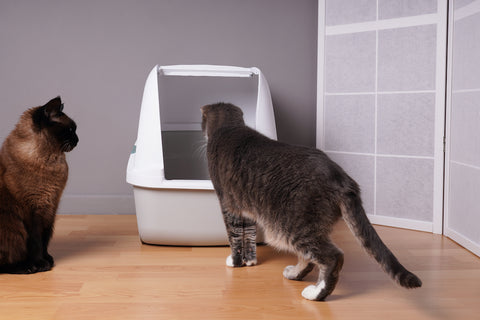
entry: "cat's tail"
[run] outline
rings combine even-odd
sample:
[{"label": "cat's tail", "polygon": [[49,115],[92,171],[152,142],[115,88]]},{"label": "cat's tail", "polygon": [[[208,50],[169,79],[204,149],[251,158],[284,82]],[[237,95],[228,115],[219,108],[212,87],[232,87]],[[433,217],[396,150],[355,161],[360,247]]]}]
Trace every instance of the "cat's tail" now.
[{"label": "cat's tail", "polygon": [[348,226],[369,254],[380,264],[384,271],[388,274],[400,285],[406,288],[414,288],[421,287],[422,283],[420,279],[414,274],[408,271],[397,259],[382,241],[368,219],[363,208],[361,199],[358,192],[349,192],[347,199],[341,205],[342,215]]}]

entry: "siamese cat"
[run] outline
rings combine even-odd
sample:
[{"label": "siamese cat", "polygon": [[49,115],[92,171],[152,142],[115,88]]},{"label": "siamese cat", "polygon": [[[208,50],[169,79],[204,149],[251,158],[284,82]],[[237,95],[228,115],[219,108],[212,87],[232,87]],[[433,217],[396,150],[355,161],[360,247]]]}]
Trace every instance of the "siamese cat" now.
[{"label": "siamese cat", "polygon": [[42,106],[29,109],[22,114],[15,128],[6,138],[0,150],[0,273],[28,274],[50,270],[54,265],[54,260],[47,250],[53,231],[57,208],[68,177],[68,166],[66,161],[65,152],[71,151],[77,144],[79,140],[76,133],[76,123],[64,113],[61,98],[57,97]]}]

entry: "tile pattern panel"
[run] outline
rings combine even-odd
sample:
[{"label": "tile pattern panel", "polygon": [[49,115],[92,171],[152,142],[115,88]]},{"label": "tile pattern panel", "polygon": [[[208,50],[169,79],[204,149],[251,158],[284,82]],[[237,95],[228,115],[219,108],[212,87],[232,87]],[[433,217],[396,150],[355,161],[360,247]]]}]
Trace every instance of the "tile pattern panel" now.
[{"label": "tile pattern panel", "polygon": [[451,160],[480,168],[480,90],[475,92],[454,92],[452,96],[453,109],[451,116],[451,139],[450,143],[451,149]]},{"label": "tile pattern panel", "polygon": [[325,83],[327,92],[372,92],[375,88],[375,51],[376,45],[375,32],[364,32],[360,33],[336,35],[326,37],[326,47],[325,74],[326,78]]},{"label": "tile pattern panel", "polygon": [[450,191],[449,206],[448,227],[465,236],[475,243],[480,244],[479,214],[480,210],[478,199],[480,187],[480,170],[471,168],[458,163],[451,163],[450,168]]},{"label": "tile pattern panel", "polygon": [[378,38],[378,87],[379,91],[397,91],[420,90],[431,90],[435,89],[436,42],[436,25],[421,26],[383,30],[379,31]]},{"label": "tile pattern panel", "polygon": [[377,0],[337,0],[333,1],[326,1],[326,25],[330,26],[370,21],[376,20],[376,4]]},{"label": "tile pattern panel", "polygon": [[422,156],[434,157],[434,130],[435,98],[434,93],[412,93],[410,94],[400,93],[398,94],[382,94],[378,96],[378,132],[377,141],[378,153],[383,154]]},{"label": "tile pattern panel", "polygon": [[454,22],[453,47],[452,55],[453,59],[452,63],[454,68],[452,77],[453,87],[454,91],[480,88],[480,63],[478,63],[480,55],[480,13],[477,13]]},{"label": "tile pattern panel", "polygon": [[412,16],[435,13],[437,12],[437,0],[379,0],[378,3],[379,19],[387,19]]},{"label": "tile pattern panel", "polygon": [[374,153],[375,125],[375,95],[349,95],[347,96],[327,96],[325,100],[325,115],[328,120],[325,124],[325,149],[333,151],[342,151],[366,153]]},{"label": "tile pattern panel", "polygon": [[433,203],[433,161],[426,159],[413,159],[398,157],[379,157],[377,160],[377,214],[380,215],[424,221],[431,221],[432,217]]},{"label": "tile pattern panel", "polygon": [[[433,188],[434,144],[437,26],[433,24],[403,25],[401,18],[413,16],[435,14],[437,10],[437,0],[415,1],[411,0],[397,1],[390,0],[362,1],[363,7],[356,1],[326,0],[325,74],[325,94],[323,116],[324,145],[328,154],[343,167],[361,185],[366,212],[370,214],[428,222],[433,222]],[[362,27],[360,33],[355,24]]]},{"label": "tile pattern panel", "polygon": [[[474,1],[455,1],[454,20],[452,42],[452,94],[450,115],[449,176],[446,196],[448,197],[447,220],[446,227],[447,233],[451,230],[467,239],[466,246],[473,244],[478,248],[480,247],[480,203],[478,199],[480,192],[480,58],[480,0]],[[457,18],[457,11],[462,10],[462,15]],[[464,239],[454,239],[464,245]]]},{"label": "tile pattern panel", "polygon": [[353,154],[327,152],[328,156],[342,167],[359,185],[361,189],[362,199],[364,208],[367,214],[373,214],[374,210],[374,201],[375,197],[374,186],[374,174],[375,158],[374,156]]}]

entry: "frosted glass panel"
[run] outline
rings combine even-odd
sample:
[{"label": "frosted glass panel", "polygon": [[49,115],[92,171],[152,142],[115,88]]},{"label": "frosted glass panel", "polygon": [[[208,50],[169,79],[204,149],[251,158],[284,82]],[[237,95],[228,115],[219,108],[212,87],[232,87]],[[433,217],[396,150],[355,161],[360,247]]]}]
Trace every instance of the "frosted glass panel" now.
[{"label": "frosted glass panel", "polygon": [[446,207],[445,234],[473,252],[480,256],[480,204],[478,200],[480,193],[480,57],[480,0],[474,1],[454,1],[453,24],[453,29],[449,43],[452,47],[450,51],[452,53],[449,63],[452,78],[451,85],[450,105],[447,111],[447,144]]},{"label": "frosted glass panel", "polygon": [[472,241],[480,245],[480,210],[478,201],[480,186],[480,170],[476,170],[460,164],[452,163],[450,169],[450,173],[451,177],[450,182],[450,212],[448,222],[448,227],[460,233]]},{"label": "frosted glass panel", "polygon": [[340,165],[347,173],[349,175],[360,185],[363,203],[364,208],[367,214],[374,214],[374,190],[375,158],[371,156],[337,153],[327,152],[330,158]]},{"label": "frosted glass panel", "polygon": [[444,123],[436,124],[439,115],[444,115],[444,100],[438,92],[444,93],[445,55],[444,43],[437,43],[437,38],[447,23],[438,12],[440,3],[436,0],[406,0],[350,1],[326,0],[325,37],[319,39],[324,41],[324,69],[319,69],[324,75],[323,100],[319,111],[318,144],[359,183],[362,189],[365,207],[373,220],[392,225],[415,225],[420,230],[441,231],[442,198],[443,186],[440,179],[434,179],[434,172],[440,173],[443,168],[443,152],[439,143],[444,138],[438,135]]},{"label": "frosted glass panel", "polygon": [[375,88],[375,52],[376,44],[375,32],[360,33],[330,36],[326,37],[326,54],[325,68],[326,76],[326,92],[372,92]]},{"label": "frosted glass panel", "polygon": [[[454,109],[451,115],[451,156],[450,160],[475,166],[480,168],[480,91],[474,92],[455,92],[452,97],[452,102]],[[480,194],[480,189],[477,190]]]},{"label": "frosted glass panel", "polygon": [[467,5],[472,3],[476,1],[474,0],[455,0],[453,1],[454,9],[456,10]]},{"label": "frosted glass panel", "polygon": [[453,51],[452,53],[454,70],[452,78],[453,80],[453,90],[468,89],[473,89],[480,88],[480,64],[478,60],[480,56],[480,13],[476,13],[463,19],[455,21],[453,38],[455,42],[453,46]]},{"label": "frosted glass panel", "polygon": [[376,0],[337,0],[333,1],[326,1],[326,25],[339,25],[349,23],[354,23],[358,22],[371,21],[376,19]]},{"label": "frosted glass panel", "polygon": [[429,14],[437,12],[437,0],[378,0],[379,12],[379,19],[386,19],[419,15],[424,14]]},{"label": "frosted glass panel", "polygon": [[434,25],[412,27],[395,29],[391,29],[379,31],[378,50],[378,87],[380,91],[419,90],[431,90],[435,89],[436,43],[436,26]]},{"label": "frosted glass panel", "polygon": [[411,155],[420,156],[428,156],[433,157],[434,151],[435,98],[434,93],[414,93],[410,94],[391,94],[378,96],[378,153],[383,154]]},{"label": "frosted glass panel", "polygon": [[342,151],[369,153],[374,152],[375,126],[375,95],[349,95],[347,96],[327,96],[325,100],[325,112],[326,116],[329,121],[325,124],[326,150],[331,151],[337,150]]},{"label": "frosted glass panel", "polygon": [[395,158],[381,157],[377,159],[377,201],[376,206],[377,214],[382,215],[424,221],[432,221],[433,203],[433,160],[425,159],[417,159]]}]

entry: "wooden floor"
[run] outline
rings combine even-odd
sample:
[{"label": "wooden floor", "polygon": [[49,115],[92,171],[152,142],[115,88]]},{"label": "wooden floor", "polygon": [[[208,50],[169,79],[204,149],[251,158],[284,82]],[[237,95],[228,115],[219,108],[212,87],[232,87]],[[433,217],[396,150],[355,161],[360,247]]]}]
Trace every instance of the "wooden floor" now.
[{"label": "wooden floor", "polygon": [[56,266],[52,271],[31,275],[0,275],[0,319],[221,319],[474,319],[480,319],[480,259],[443,236],[384,227],[376,227],[380,235],[404,265],[422,278],[424,286],[416,290],[406,290],[395,285],[363,251],[343,223],[338,225],[334,234],[335,242],[345,251],[345,263],[337,288],[326,302],[311,302],[300,297],[302,289],[316,280],[313,274],[301,282],[285,280],[282,276],[283,267],[295,263],[295,258],[288,254],[278,252],[267,246],[261,246],[258,250],[259,266],[234,269],[225,266],[225,259],[229,252],[227,247],[200,248],[170,247],[142,245],[138,237],[135,216],[59,216],[50,251],[56,260]]}]

